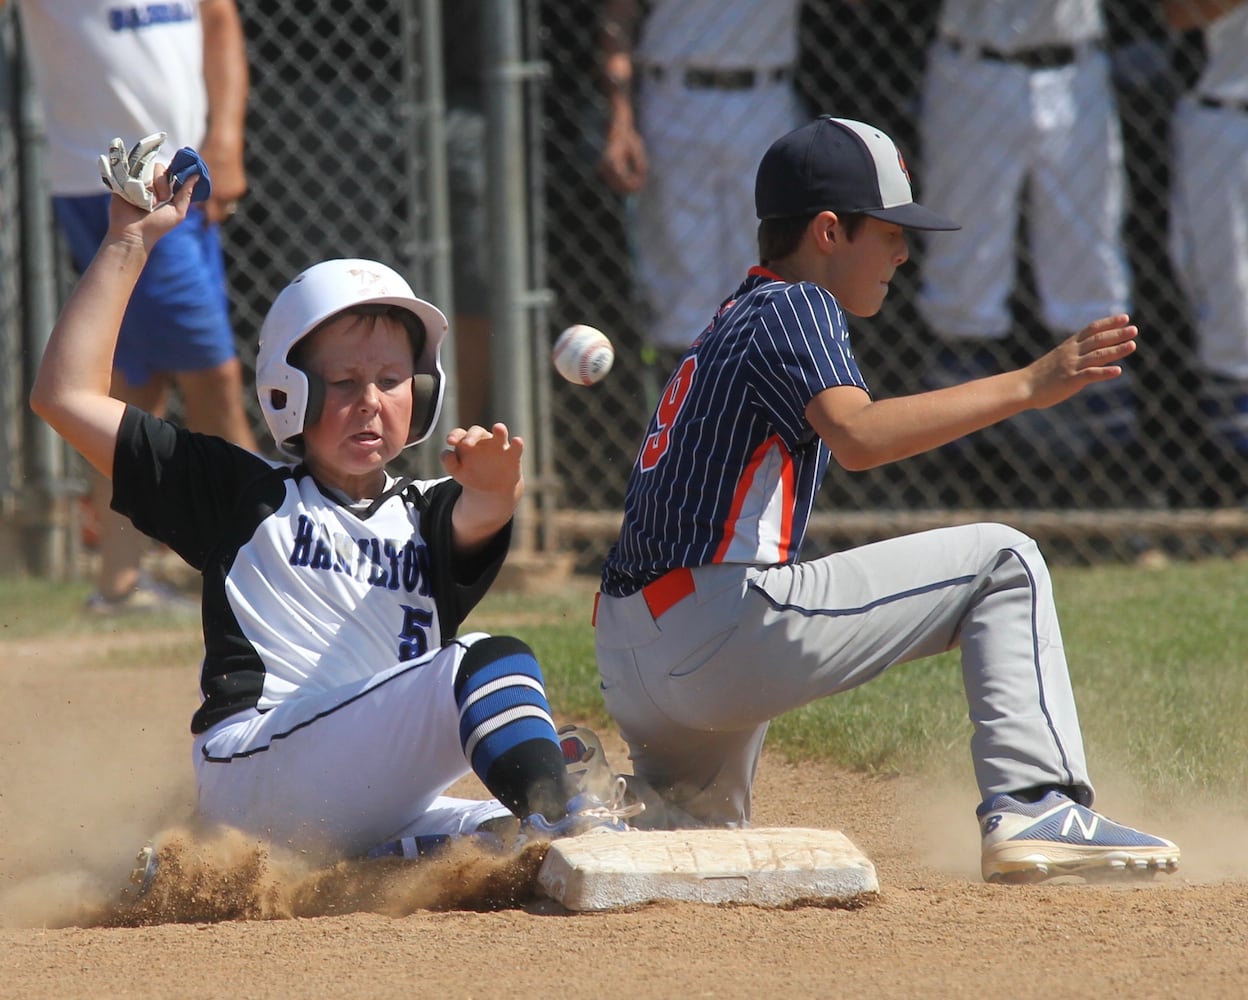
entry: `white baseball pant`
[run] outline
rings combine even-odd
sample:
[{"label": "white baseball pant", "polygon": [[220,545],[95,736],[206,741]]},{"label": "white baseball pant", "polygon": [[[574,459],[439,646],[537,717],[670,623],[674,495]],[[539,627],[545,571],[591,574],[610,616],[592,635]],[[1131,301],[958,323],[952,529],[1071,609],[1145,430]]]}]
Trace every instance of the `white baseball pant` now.
[{"label": "white baseball pant", "polygon": [[360,856],[380,844],[406,837],[473,833],[484,821],[511,814],[497,799],[467,800],[442,795],[454,782],[471,772],[459,738],[459,713],[453,693],[454,675],[474,636],[469,634],[416,660],[404,662],[356,684],[289,699],[267,712],[247,711],[230,717],[195,738],[193,754],[200,816],[209,823],[223,823],[275,842],[329,858]]},{"label": "white baseball pant", "polygon": [[930,53],[920,117],[921,157],[916,177],[922,202],[958,221],[963,229],[926,242],[921,264],[923,281],[917,304],[926,322],[943,337],[1004,337],[1012,327],[1009,299],[1017,277],[1015,239],[1026,185],[1031,258],[1046,327],[1059,334],[1080,329],[1092,318],[1129,310],[1129,273],[1121,231],[1125,207],[1124,152],[1106,55],[1091,50],[1070,66],[1034,71],[1016,64],[986,60],[936,41]]}]

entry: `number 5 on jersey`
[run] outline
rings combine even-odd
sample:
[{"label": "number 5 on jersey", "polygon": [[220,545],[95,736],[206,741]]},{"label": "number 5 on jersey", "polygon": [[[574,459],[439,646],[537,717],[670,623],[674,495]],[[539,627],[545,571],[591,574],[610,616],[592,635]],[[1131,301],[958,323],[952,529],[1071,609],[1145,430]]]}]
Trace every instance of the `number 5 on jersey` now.
[{"label": "number 5 on jersey", "polygon": [[697,362],[696,354],[686,357],[668,383],[655,413],[656,430],[647,436],[639,456],[639,467],[642,472],[648,472],[655,468],[669,448],[671,429],[691,389]]}]

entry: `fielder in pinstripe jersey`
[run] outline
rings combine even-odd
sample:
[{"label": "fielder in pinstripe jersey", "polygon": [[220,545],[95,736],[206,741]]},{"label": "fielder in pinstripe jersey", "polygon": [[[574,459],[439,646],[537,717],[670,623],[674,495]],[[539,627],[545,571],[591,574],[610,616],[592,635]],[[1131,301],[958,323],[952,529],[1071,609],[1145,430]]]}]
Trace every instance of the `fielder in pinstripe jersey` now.
[{"label": "fielder in pinstripe jersey", "polygon": [[761,160],[756,179],[760,263],[719,307],[673,372],[647,428],[629,479],[621,534],[606,558],[596,616],[596,649],[605,702],[628,742],[639,796],[650,799],[643,819],[654,825],[745,825],[750,820],[752,779],[770,719],[815,700],[864,683],[893,665],[960,647],[970,715],[985,879],[1031,881],[1062,875],[1172,870],[1180,857],[1174,843],[1119,825],[1091,810],[1093,794],[1046,564],[1033,540],[1002,524],[972,524],[905,536],[806,561],[798,560],[814,499],[832,460],[852,472],[919,454],[1030,408],[1052,407],[1089,385],[1115,378],[1135,347],[1136,329],[1124,314],[1097,319],[1027,367],[908,398],[875,399],[856,361],[845,314],[868,317],[879,311],[895,272],[908,258],[906,230],[949,230],[958,226],[914,202],[902,156],[890,138],[868,124],[824,116],[778,139]]},{"label": "fielder in pinstripe jersey", "polygon": [[[114,194],[108,234],[55,326],[31,397],[32,407],[113,483],[113,507],[202,572],[205,653],[200,678],[202,702],[191,723],[200,819],[231,826],[324,859],[386,854],[418,856],[427,846],[519,818],[528,836],[561,836],[625,825],[610,808],[570,783],[535,655],[518,638],[457,631],[494,579],[507,553],[513,511],[522,494],[521,441],[502,424],[453,429],[445,439],[444,478],[423,481],[391,477],[385,465],[431,433],[444,395],[439,349],[448,327],[441,311],[415,296],[400,274],[373,260],[329,260],[303,271],[279,294],[262,325],[256,375],[261,408],[283,460],[269,461],[218,438],[189,432],[109,397],[109,372],[122,314],[152,246],[186,216],[193,183],[172,194],[162,166],[152,182],[159,206],[150,212]],[[473,801],[444,795],[453,782],[474,771],[495,798]]]}]

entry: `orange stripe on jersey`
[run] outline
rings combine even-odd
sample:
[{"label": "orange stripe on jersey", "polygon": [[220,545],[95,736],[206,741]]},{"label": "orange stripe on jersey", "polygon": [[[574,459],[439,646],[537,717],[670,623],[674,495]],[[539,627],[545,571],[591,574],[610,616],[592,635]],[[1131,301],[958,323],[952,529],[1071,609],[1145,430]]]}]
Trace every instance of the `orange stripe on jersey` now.
[{"label": "orange stripe on jersey", "polygon": [[[723,562],[737,538],[737,529],[746,501],[754,490],[759,473],[773,450],[780,460],[779,478],[780,496],[772,500],[778,504],[781,515],[778,527],[778,562],[787,561],[790,555],[794,509],[795,476],[792,457],[778,435],[772,435],[763,441],[752,455],[739,479],[721,541],[711,562]],[[757,552],[760,539],[756,538],[754,548]]]},{"label": "orange stripe on jersey", "polygon": [[791,550],[793,520],[795,512],[795,478],[794,467],[791,455],[782,445],[778,445],[783,456],[782,471],[783,497],[781,505],[782,514],[779,544],[779,560],[786,563],[794,554]]}]

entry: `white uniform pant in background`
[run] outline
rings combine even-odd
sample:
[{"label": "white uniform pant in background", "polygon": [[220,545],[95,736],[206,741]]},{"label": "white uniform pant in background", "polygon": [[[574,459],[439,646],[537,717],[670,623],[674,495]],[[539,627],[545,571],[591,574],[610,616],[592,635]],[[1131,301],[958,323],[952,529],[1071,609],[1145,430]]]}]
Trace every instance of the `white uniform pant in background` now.
[{"label": "white uniform pant in background", "polygon": [[1190,300],[1197,335],[1196,350],[1204,373],[1248,383],[1248,110],[1236,108],[1207,108],[1190,96],[1182,100],[1173,118],[1174,149],[1171,218],[1172,248],[1176,271]]},{"label": "white uniform pant in background", "polygon": [[735,90],[687,86],[682,65],[643,72],[639,98],[639,119],[649,162],[646,184],[638,197],[638,275],[649,313],[646,339],[655,346],[684,349],[690,345],[712,318],[727,289],[736,288],[750,267],[758,263],[757,226],[754,210],[754,181],[759,162],[772,141],[804,121],[804,112],[788,71],[757,69],[758,85]]},{"label": "white uniform pant in background", "polygon": [[333,858],[358,856],[383,843],[408,836],[471,834],[483,821],[511,814],[499,801],[448,798],[441,793],[471,771],[459,738],[459,714],[453,692],[453,679],[473,636],[469,634],[417,660],[404,663],[352,685],[286,700],[268,712],[247,711],[228,718],[197,737],[193,748],[200,817],[209,823],[224,823],[277,844]]},{"label": "white uniform pant in background", "polygon": [[692,570],[696,590],[655,620],[642,593],[625,598],[599,598],[595,644],[605,703],[629,745],[634,771],[695,819],[715,826],[749,821],[751,786],[769,720],[779,715],[874,678],[891,666],[961,647],[964,681],[972,726],[971,751],[981,796],[1050,784],[1091,787],[1047,566],[1034,541],[1011,527],[989,523],[947,528],[891,539],[794,565],[768,568],[721,564]]},{"label": "white uniform pant in background", "polygon": [[920,201],[961,224],[962,229],[926,241],[921,266],[922,286],[917,302],[923,318],[941,337],[1004,337],[1014,325],[1008,302],[1017,277],[1015,243],[1025,183],[1032,264],[1046,328],[1063,335],[1079,330],[1093,319],[1129,310],[1129,272],[1121,234],[1125,204],[1125,177],[1122,138],[1105,55],[1089,46],[1071,65],[1035,71],[1019,64],[980,58],[970,49],[954,52],[946,42],[935,42],[930,53],[920,117],[920,161],[915,172]]}]

